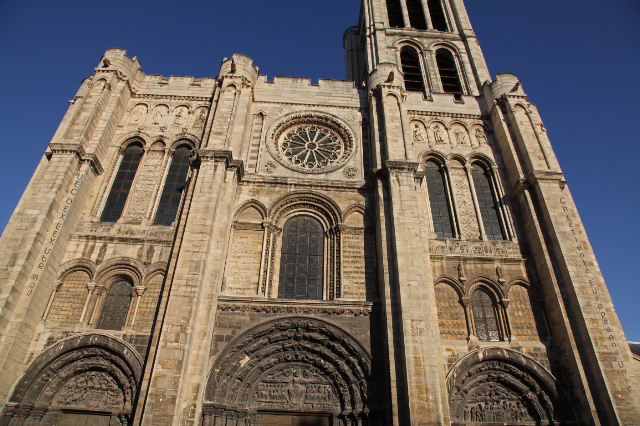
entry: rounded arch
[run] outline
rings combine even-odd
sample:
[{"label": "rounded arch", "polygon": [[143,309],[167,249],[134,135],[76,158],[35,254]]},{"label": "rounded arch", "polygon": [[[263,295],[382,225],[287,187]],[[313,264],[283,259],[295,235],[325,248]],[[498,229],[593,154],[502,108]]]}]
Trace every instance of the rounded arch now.
[{"label": "rounded arch", "polygon": [[138,260],[126,257],[116,257],[105,261],[98,266],[94,280],[100,285],[107,287],[116,280],[123,277],[129,278],[133,287],[142,285],[145,268],[144,264],[139,261]]},{"label": "rounded arch", "polygon": [[425,45],[418,40],[410,38],[400,38],[394,42],[394,46],[399,52],[404,46],[409,46],[415,48],[420,55],[425,49]]},{"label": "rounded arch", "polygon": [[486,276],[478,276],[468,281],[465,287],[465,296],[470,298],[475,290],[479,288],[483,287],[489,290],[495,297],[497,302],[505,298],[505,291],[501,285],[491,278]]},{"label": "rounded arch", "polygon": [[462,52],[458,46],[452,43],[449,43],[445,41],[436,41],[428,45],[427,49],[431,51],[435,52],[440,49],[445,49],[449,50],[452,54],[456,56],[461,56]]},{"label": "rounded arch", "polygon": [[[345,419],[364,418],[368,412],[376,411],[377,405],[372,399],[371,378],[371,357],[358,340],[337,326],[322,320],[300,317],[285,317],[266,322],[246,331],[234,340],[218,355],[210,372],[205,389],[205,407],[216,408],[216,411],[204,409],[205,424],[213,424],[214,419],[206,419],[207,415],[214,418],[218,412],[223,416],[226,410],[233,410],[245,416],[255,415],[258,410],[266,408],[286,411],[310,409],[309,404],[314,404],[315,411],[323,411]],[[307,393],[307,398],[300,399],[295,396]]]},{"label": "rounded arch", "polygon": [[[132,146],[136,145],[144,149],[147,145],[146,139],[144,138],[142,134],[136,134],[128,137],[121,142],[119,150],[119,154],[123,154],[126,149]],[[146,135],[148,140],[148,135]]]},{"label": "rounded arch", "polygon": [[497,165],[494,160],[485,154],[475,152],[471,154],[470,153],[468,161],[471,165],[475,164],[479,164],[480,166],[490,170]]},{"label": "rounded arch", "polygon": [[235,211],[233,215],[233,222],[237,221],[244,212],[248,209],[252,208],[256,210],[260,215],[263,221],[267,216],[267,209],[265,205],[261,202],[255,199],[251,199],[241,204]]},{"label": "rounded arch", "polygon": [[143,278],[143,281],[146,282],[154,277],[159,274],[165,275],[167,270],[167,262],[157,262],[148,266]]},{"label": "rounded arch", "polygon": [[446,167],[448,163],[447,157],[445,153],[439,150],[427,150],[419,154],[418,158],[418,162],[422,163],[426,163],[428,161],[434,161],[438,162],[441,166]]},{"label": "rounded arch", "polygon": [[29,417],[33,415],[47,424],[55,424],[61,415],[61,409],[76,410],[110,416],[125,424],[132,411],[140,382],[143,363],[141,357],[134,348],[122,340],[102,334],[92,333],[67,338],[58,342],[43,352],[32,361],[12,390],[5,416],[11,417],[13,412],[21,411],[21,417]]},{"label": "rounded arch", "polygon": [[96,266],[94,262],[88,259],[75,259],[64,263],[60,267],[58,273],[58,280],[64,280],[69,274],[80,271],[87,273],[90,279],[93,280],[96,270]]},{"label": "rounded arch", "polygon": [[352,204],[345,209],[343,213],[342,220],[343,223],[347,223],[349,219],[352,214],[357,213],[361,214],[363,218],[363,223],[365,227],[371,227],[375,222],[373,216],[369,210],[364,206],[360,204]]},{"label": "rounded arch", "polygon": [[453,425],[472,423],[477,424],[488,423],[529,424],[548,425],[574,419],[573,413],[569,412],[571,405],[554,376],[538,363],[525,355],[503,348],[486,348],[469,353],[458,361],[449,372],[446,379]]},{"label": "rounded arch", "polygon": [[469,165],[467,158],[460,154],[454,153],[453,153],[448,156],[448,161],[451,162],[458,162],[461,166],[465,166]]},{"label": "rounded arch", "polygon": [[466,129],[468,131],[470,131],[470,126],[466,123],[462,121],[455,120],[450,123],[450,127],[452,127],[455,125],[460,125]]},{"label": "rounded arch", "polygon": [[172,152],[179,148],[179,147],[184,146],[191,150],[196,149],[199,144],[200,140],[197,136],[189,133],[183,133],[172,139],[172,141],[167,145]]},{"label": "rounded arch", "polygon": [[343,215],[339,206],[330,198],[322,194],[313,192],[294,192],[284,196],[274,202],[268,212],[268,217],[272,219],[277,226],[282,226],[288,217],[294,214],[306,212],[311,213],[315,216],[321,218],[328,230],[338,225]]},{"label": "rounded arch", "polygon": [[450,286],[456,291],[461,301],[465,296],[465,288],[461,285],[459,281],[452,276],[445,274],[437,279],[434,283],[434,287],[440,284],[445,284]]},{"label": "rounded arch", "polygon": [[535,296],[539,298],[540,294],[538,290],[533,286],[529,280],[524,277],[519,276],[510,279],[505,286],[505,295],[508,299],[511,288],[517,285],[521,286],[532,292]]}]

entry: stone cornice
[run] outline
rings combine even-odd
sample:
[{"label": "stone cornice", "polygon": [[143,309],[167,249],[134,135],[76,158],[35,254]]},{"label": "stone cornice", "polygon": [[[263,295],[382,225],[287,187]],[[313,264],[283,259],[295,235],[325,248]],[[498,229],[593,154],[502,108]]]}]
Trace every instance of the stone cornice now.
[{"label": "stone cornice", "polygon": [[55,154],[68,155],[70,154],[75,156],[79,162],[87,162],[96,176],[102,174],[104,170],[99,160],[95,154],[86,154],[80,142],[51,142],[49,145],[45,155],[49,161]]},{"label": "stone cornice", "polygon": [[416,116],[442,117],[455,118],[459,119],[480,120],[486,120],[489,118],[482,115],[468,114],[454,113],[442,112],[426,111],[410,110],[407,112],[411,115]]},{"label": "stone cornice", "polygon": [[228,170],[229,169],[235,169],[238,174],[238,179],[241,180],[244,174],[244,162],[241,160],[237,160],[233,159],[233,154],[231,150],[208,149],[196,149],[194,152],[195,156],[192,161],[193,167],[198,167],[200,162],[207,162],[211,161],[218,162],[224,162]]}]

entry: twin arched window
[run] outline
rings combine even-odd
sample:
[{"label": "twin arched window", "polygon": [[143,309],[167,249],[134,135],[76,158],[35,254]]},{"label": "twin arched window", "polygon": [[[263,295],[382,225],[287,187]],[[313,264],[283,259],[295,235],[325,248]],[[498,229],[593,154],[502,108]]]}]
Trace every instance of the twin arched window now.
[{"label": "twin arched window", "polygon": [[324,236],[323,227],[319,220],[310,216],[303,215],[291,218],[285,223],[283,231],[278,297],[288,299],[311,300],[323,300]]},{"label": "twin arched window", "polygon": [[[456,234],[456,223],[452,210],[451,191],[445,169],[433,160],[428,160],[425,165],[425,175],[434,233],[440,238],[454,238]],[[498,192],[492,175],[489,170],[478,163],[474,163],[471,167],[472,182],[480,217],[486,238],[490,240],[507,240],[505,229],[506,224],[501,218],[501,210],[498,200]]]},{"label": "twin arched window", "polygon": [[[124,151],[121,162],[100,218],[101,222],[117,222],[122,214],[144,152],[142,146],[135,143],[128,146]],[[190,147],[181,145],[175,152],[171,162],[154,221],[154,225],[171,225],[175,219],[184,188],[189,169]]]}]

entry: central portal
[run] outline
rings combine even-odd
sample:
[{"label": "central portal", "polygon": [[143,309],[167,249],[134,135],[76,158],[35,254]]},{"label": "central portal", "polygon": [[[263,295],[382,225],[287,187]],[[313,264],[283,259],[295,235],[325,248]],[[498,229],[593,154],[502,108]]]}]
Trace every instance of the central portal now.
[{"label": "central portal", "polygon": [[257,420],[257,426],[332,426],[330,417],[329,415],[313,414],[295,414],[273,413],[258,413]]}]

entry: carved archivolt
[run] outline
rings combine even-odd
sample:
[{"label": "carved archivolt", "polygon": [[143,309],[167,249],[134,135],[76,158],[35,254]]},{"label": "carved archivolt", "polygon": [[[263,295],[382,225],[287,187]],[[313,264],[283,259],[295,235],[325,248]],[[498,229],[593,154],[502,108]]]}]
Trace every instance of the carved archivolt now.
[{"label": "carved archivolt", "polygon": [[142,360],[135,350],[124,342],[108,336],[96,334],[88,334],[63,340],[45,351],[32,362],[16,386],[4,410],[2,424],[21,425],[55,424],[60,416],[61,409],[112,415],[112,425],[127,424],[131,414],[142,371]]},{"label": "carved archivolt", "polygon": [[364,348],[351,336],[336,326],[320,320],[297,317],[288,317],[265,323],[247,331],[235,340],[217,357],[207,382],[205,393],[204,425],[212,426],[222,419],[233,418],[239,420],[238,426],[254,425],[257,411],[266,409],[285,411],[310,410],[330,413],[343,424],[360,424],[369,413],[376,410],[377,405],[372,403],[370,393],[371,358]]},{"label": "carved archivolt", "polygon": [[473,352],[460,360],[448,374],[447,385],[452,421],[452,425],[487,424],[499,424],[522,425],[530,424],[547,425],[562,423],[574,417],[569,411],[570,405],[555,379],[546,369],[529,358],[513,351],[500,348],[490,348]]}]

